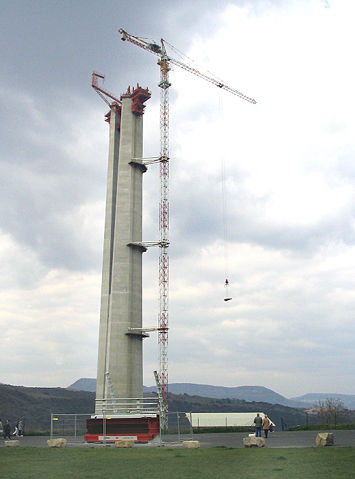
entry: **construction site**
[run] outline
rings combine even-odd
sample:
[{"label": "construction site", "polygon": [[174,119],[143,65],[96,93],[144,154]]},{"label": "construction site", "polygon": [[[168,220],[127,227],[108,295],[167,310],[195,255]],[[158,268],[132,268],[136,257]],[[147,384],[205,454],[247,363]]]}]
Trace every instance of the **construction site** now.
[{"label": "construction site", "polygon": [[[198,70],[169,55],[167,51],[167,42],[161,39],[160,44],[149,42],[120,29],[121,39],[158,57],[160,72],[160,150],[156,157],[144,158],[143,153],[143,117],[147,102],[151,96],[150,90],[139,85],[127,87],[126,91],[120,95],[113,94],[103,87],[104,73],[92,73],[92,87],[110,109],[104,116],[109,125],[109,144],[101,299],[95,413],[87,420],[86,442],[115,441],[123,438],[138,441],[153,441],[168,425],[168,344],[169,322],[169,166],[170,162],[169,141],[169,90],[171,86],[169,75],[172,64],[252,104],[256,101],[217,79]],[[151,247],[159,248],[158,280],[159,286],[159,312],[157,324],[146,327],[142,324],[142,255]],[[159,237],[148,242],[142,238],[143,211],[142,207],[143,175],[152,164],[158,164],[160,181],[159,226]],[[157,396],[143,397],[143,365],[142,342],[153,331],[157,331],[159,363],[156,371],[152,371],[157,389]],[[229,278],[225,278],[225,302],[230,301]]]},{"label": "construction site", "polygon": [[58,2],[5,1],[2,13],[1,140],[1,325],[0,431],[1,479],[126,477],[213,478],[258,477],[353,477],[355,437],[355,395],[353,387],[355,282],[354,135],[354,70],[352,61],[354,3],[348,0],[274,1],[237,0],[194,2],[87,1]]}]

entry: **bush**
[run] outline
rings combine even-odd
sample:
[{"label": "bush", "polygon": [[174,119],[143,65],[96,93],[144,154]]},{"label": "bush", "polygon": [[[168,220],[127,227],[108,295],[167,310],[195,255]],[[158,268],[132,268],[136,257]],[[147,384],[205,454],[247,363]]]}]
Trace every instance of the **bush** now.
[{"label": "bush", "polygon": [[240,432],[254,432],[254,427],[237,426],[225,427],[226,426],[220,427],[214,427],[210,426],[212,427],[197,427],[193,428],[193,433],[199,434],[204,433],[221,433]]},{"label": "bush", "polygon": [[50,431],[48,430],[26,430],[25,433],[26,436],[50,436]]}]

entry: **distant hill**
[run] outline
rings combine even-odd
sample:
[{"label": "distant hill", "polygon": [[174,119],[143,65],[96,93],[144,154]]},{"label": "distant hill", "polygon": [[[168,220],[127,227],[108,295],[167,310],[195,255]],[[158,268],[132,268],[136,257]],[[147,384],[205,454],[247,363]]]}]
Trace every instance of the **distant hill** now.
[{"label": "distant hill", "polygon": [[[263,402],[273,404],[278,404],[290,407],[299,408],[311,408],[317,401],[329,398],[336,398],[341,400],[346,408],[353,410],[355,409],[355,395],[351,395],[331,393],[312,393],[297,397],[293,397],[289,399],[265,387],[259,386],[248,386],[228,387],[187,383],[171,383],[169,386],[169,392],[175,394],[187,394],[193,396],[195,395],[203,397],[226,399],[238,399],[246,401],[250,401]],[[90,378],[81,378],[67,388],[71,389],[96,392],[96,379]],[[156,386],[144,387],[144,392],[156,392]]]},{"label": "distant hill", "polygon": [[[266,388],[249,386],[230,388],[203,385],[183,384],[169,384],[169,412],[177,411],[182,412],[242,412],[261,411],[267,413],[279,428],[282,423],[291,426],[315,420],[315,418],[305,414],[304,410],[286,406],[282,401],[291,401]],[[93,387],[95,379],[82,379],[73,384],[70,388],[30,388],[19,386],[0,384],[0,413],[3,420],[8,418],[13,425],[18,418],[24,418],[26,430],[49,430],[51,412],[58,414],[62,413],[75,414],[90,414],[94,412],[95,402],[95,391],[77,390],[78,386]],[[346,407],[350,407],[355,399],[355,395],[319,394],[307,394],[292,400],[306,408],[318,401],[329,397],[338,398],[343,401]],[[231,397],[216,397],[218,395],[222,396],[235,394],[247,396],[252,400]],[[200,394],[177,393],[173,391],[194,391],[195,387]],[[154,395],[153,387],[144,390]],[[216,396],[207,398],[207,393]]]},{"label": "distant hill", "polygon": [[342,394],[332,393],[311,393],[300,396],[292,398],[292,400],[297,402],[303,404],[303,407],[310,407],[319,401],[323,401],[328,398],[337,399],[343,402],[345,408],[353,410],[355,409],[355,395]]},{"label": "distant hill", "polygon": [[20,418],[24,418],[26,430],[38,429],[41,430],[50,430],[50,418],[51,412],[56,413],[89,413],[94,411],[95,399],[95,393],[84,391],[76,391],[60,388],[34,388],[0,384],[0,405],[1,419],[5,420],[7,417],[12,425]]},{"label": "distant hill", "polygon": [[188,412],[216,412],[220,413],[227,412],[253,412],[260,411],[267,414],[280,430],[283,424],[285,428],[297,425],[301,425],[316,419],[308,417],[302,409],[293,408],[277,404],[272,404],[264,402],[258,402],[256,401],[250,402],[238,399],[227,398],[227,399],[210,398],[198,396],[191,396],[187,394],[181,394],[177,395],[169,392],[169,412],[177,411]]},{"label": "distant hill", "polygon": [[96,392],[96,379],[92,378],[80,378],[68,387],[68,389],[86,391],[92,392]]},{"label": "distant hill", "polygon": [[[169,392],[176,394],[181,394],[196,395],[204,397],[226,399],[238,399],[248,401],[261,402],[273,404],[279,404],[291,407],[303,407],[303,404],[296,401],[292,401],[277,393],[265,387],[259,386],[248,386],[228,387],[205,385],[186,383],[173,383],[169,385]],[[146,389],[152,391],[156,388],[155,387],[151,387]]]},{"label": "distant hill", "polygon": [[[306,407],[303,402],[289,399],[267,388],[260,386],[250,386],[228,387],[217,386],[186,383],[171,383],[169,386],[169,392],[175,394],[183,394],[194,395],[204,397],[224,399],[237,399],[249,401],[263,402],[273,404],[278,404],[290,407]],[[67,388],[88,391],[96,391],[96,380],[88,378],[81,378]],[[156,392],[156,386],[144,387],[144,392]]]},{"label": "distant hill", "polygon": [[[96,379],[92,378],[80,378],[68,387],[67,389],[81,391],[96,392]],[[156,387],[147,387],[143,386],[144,393],[145,392],[147,392],[156,391]]]},{"label": "distant hill", "polygon": [[[94,413],[95,393],[93,392],[59,388],[29,388],[18,386],[0,384],[0,410],[2,419],[8,418],[12,425],[20,418],[24,418],[25,430],[50,430],[50,413],[89,414]],[[278,404],[269,404],[265,402],[248,402],[243,400],[227,398],[226,399],[202,397],[197,395],[177,394],[169,393],[169,412],[249,412],[261,411],[267,413],[279,428],[282,423],[289,426],[305,423],[306,415],[302,410],[288,407]]]}]

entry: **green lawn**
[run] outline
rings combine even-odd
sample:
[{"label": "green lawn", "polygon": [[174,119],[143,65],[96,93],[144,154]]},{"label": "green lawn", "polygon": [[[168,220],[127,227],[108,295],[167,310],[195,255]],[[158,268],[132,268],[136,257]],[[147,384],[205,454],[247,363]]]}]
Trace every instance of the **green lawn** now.
[{"label": "green lawn", "polygon": [[120,478],[124,479],[175,478],[185,479],[254,478],[275,478],[290,479],[327,478],[332,479],[353,478],[355,466],[355,448],[301,448],[269,449],[259,448],[245,449],[211,448],[201,449],[135,448],[129,449],[107,448],[90,448],[86,449],[72,448],[57,449],[53,448],[33,448],[29,447],[11,448],[0,447],[0,479],[101,479],[105,478],[112,479]]}]

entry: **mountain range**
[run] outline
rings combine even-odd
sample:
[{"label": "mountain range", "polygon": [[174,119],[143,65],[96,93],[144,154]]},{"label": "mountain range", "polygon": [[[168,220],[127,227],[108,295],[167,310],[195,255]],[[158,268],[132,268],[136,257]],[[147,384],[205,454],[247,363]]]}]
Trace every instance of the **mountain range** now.
[{"label": "mountain range", "polygon": [[[28,387],[0,384],[0,410],[2,419],[9,419],[12,427],[19,418],[23,419],[25,426],[25,435],[35,431],[49,431],[51,424],[51,413],[57,415],[70,414],[67,418],[62,418],[59,427],[64,427],[64,423],[70,423],[74,414],[79,414],[78,421],[82,423],[85,419],[83,415],[89,416],[95,412],[95,392],[62,388],[52,388]],[[176,412],[216,412],[220,413],[227,412],[252,412],[261,411],[267,414],[279,428],[303,424],[307,421],[307,416],[303,410],[289,407],[278,404],[272,404],[264,402],[249,402],[238,399],[224,399],[203,397],[195,395],[181,394],[174,394],[169,391],[169,409],[170,417],[173,423]]]},{"label": "mountain range", "polygon": [[[186,412],[249,412],[262,411],[270,416],[278,427],[291,426],[317,421],[317,417],[305,414],[304,408],[311,407],[317,400],[331,397],[341,399],[347,407],[351,406],[354,397],[349,395],[310,394],[289,400],[269,389],[257,386],[247,386],[231,388],[192,384],[173,383],[169,385],[169,412],[179,411]],[[38,430],[48,430],[50,426],[50,414],[92,414],[95,408],[95,380],[82,378],[67,388],[50,388],[28,387],[0,384],[0,410],[2,419],[8,418],[12,425],[18,418],[24,418],[26,432]],[[302,405],[303,409],[287,405],[288,400]],[[145,387],[145,393],[154,394],[154,387]],[[348,423],[352,420],[346,419]]]},{"label": "mountain range", "polygon": [[[271,404],[278,404],[294,408],[311,408],[320,400],[328,398],[337,399],[341,400],[347,409],[355,409],[355,395],[331,393],[311,393],[289,399],[265,387],[259,386],[247,386],[229,387],[206,385],[187,383],[171,383],[169,386],[169,392],[180,395],[185,394],[192,396],[196,396],[220,399],[238,399],[251,402],[263,402]],[[90,378],[81,378],[74,383],[68,386],[69,389],[96,392],[96,379]],[[156,392],[156,386],[148,387],[144,386],[144,392]]]}]

